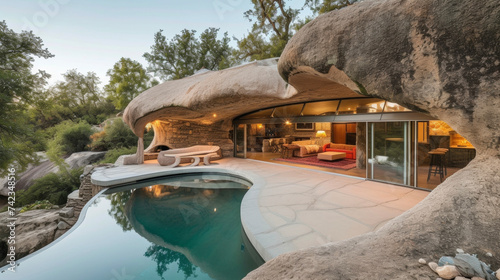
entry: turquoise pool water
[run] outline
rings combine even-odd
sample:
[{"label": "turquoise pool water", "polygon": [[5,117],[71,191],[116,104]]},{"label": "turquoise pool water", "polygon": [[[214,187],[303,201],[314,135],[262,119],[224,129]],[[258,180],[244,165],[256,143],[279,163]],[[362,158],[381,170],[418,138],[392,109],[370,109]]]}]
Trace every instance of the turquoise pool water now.
[{"label": "turquoise pool water", "polygon": [[85,218],[81,224],[54,244],[41,252],[21,261],[16,273],[6,271],[0,274],[0,278],[9,279],[83,279],[132,280],[147,279],[240,279],[263,263],[258,255],[246,239],[242,229],[240,217],[240,203],[249,186],[244,180],[223,176],[206,174],[167,178],[112,190],[100,195],[87,210]]}]

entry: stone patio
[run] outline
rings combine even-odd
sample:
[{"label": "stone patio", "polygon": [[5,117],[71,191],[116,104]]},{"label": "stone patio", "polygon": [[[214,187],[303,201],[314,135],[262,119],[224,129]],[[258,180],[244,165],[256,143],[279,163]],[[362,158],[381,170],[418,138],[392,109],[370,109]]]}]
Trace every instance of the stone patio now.
[{"label": "stone patio", "polygon": [[265,261],[269,260],[281,254],[346,239],[376,230],[381,227],[388,221],[409,209],[425,198],[429,192],[386,184],[314,170],[246,159],[225,158],[209,166],[166,168],[158,165],[157,161],[148,161],[142,165],[131,165],[97,170],[92,176],[92,183],[102,186],[121,185],[143,179],[154,177],[197,172],[223,172],[245,177],[254,183],[243,199],[241,207],[242,224],[249,239]]}]

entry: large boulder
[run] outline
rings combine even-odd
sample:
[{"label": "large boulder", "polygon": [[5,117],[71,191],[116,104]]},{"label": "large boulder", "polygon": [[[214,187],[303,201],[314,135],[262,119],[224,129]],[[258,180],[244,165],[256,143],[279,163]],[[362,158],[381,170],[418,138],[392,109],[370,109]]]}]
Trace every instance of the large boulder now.
[{"label": "large boulder", "polygon": [[497,235],[500,230],[500,176],[498,170],[500,163],[500,52],[500,2],[496,0],[475,1],[435,0],[367,0],[352,6],[320,16],[305,26],[290,40],[281,57],[278,65],[281,75],[300,92],[312,90],[318,81],[331,82],[361,94],[383,98],[429,114],[448,123],[476,147],[478,155],[468,166],[451,176],[416,206],[388,223],[376,232],[316,248],[312,248],[279,256],[248,275],[247,279],[433,279],[437,276],[426,266],[419,264],[419,258],[436,259],[443,255],[452,255],[458,247],[474,254],[494,268],[500,267],[500,240]]},{"label": "large boulder", "polygon": [[[38,179],[50,173],[56,173],[59,171],[59,167],[47,159],[44,153],[39,153],[40,162],[35,165],[29,165],[26,171],[23,172],[17,176],[16,191],[29,188],[34,180]],[[79,152],[71,154],[68,158],[65,159],[65,163],[68,165],[69,169],[77,169],[99,161],[104,158],[106,152]],[[0,195],[7,196],[9,191],[7,183],[7,178],[0,178]]]},{"label": "large boulder", "polygon": [[68,164],[69,168],[71,169],[75,169],[89,165],[97,162],[104,158],[106,152],[94,152],[86,151],[84,152],[79,152],[71,154],[68,158],[65,159],[65,163]]},{"label": "large boulder", "polygon": [[[17,220],[15,221],[16,225],[15,230],[16,246],[16,259],[19,259],[39,249],[53,241],[59,219],[59,210],[32,210],[16,215]],[[7,242],[10,232],[8,225],[11,221],[7,219],[10,218],[8,211],[0,214],[0,242]],[[5,260],[0,261],[0,266],[6,265],[5,255],[1,255],[0,258]]]}]

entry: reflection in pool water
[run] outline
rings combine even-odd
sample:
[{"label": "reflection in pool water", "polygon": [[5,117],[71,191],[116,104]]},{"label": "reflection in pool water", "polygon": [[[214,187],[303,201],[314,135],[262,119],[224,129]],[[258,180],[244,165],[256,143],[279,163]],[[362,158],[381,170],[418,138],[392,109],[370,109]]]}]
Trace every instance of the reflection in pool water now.
[{"label": "reflection in pool water", "polygon": [[54,245],[36,255],[21,262],[16,274],[5,272],[0,275],[0,279],[8,273],[8,279],[196,279],[240,279],[263,262],[245,238],[240,222],[240,203],[248,187],[233,181],[229,182],[226,175],[223,179],[216,179],[212,176],[197,175],[180,178],[170,178],[151,186],[134,189],[134,186],[119,192],[102,195],[88,210],[84,222],[72,232]]}]

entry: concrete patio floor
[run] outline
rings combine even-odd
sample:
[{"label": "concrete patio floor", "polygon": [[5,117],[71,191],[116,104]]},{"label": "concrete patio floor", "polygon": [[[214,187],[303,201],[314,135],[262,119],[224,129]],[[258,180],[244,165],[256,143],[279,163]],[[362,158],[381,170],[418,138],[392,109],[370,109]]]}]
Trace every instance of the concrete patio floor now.
[{"label": "concrete patio floor", "polygon": [[283,253],[343,240],[376,230],[392,219],[415,205],[427,196],[429,192],[386,184],[314,170],[246,159],[225,158],[209,166],[167,168],[158,165],[157,161],[148,161],[142,165],[132,165],[98,169],[92,176],[92,182],[97,185],[106,186],[120,185],[148,178],[197,172],[223,172],[244,177],[251,181],[253,185],[243,199],[241,207],[242,224],[249,239],[262,258],[267,261]]}]

